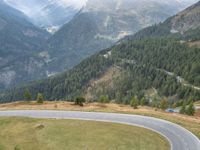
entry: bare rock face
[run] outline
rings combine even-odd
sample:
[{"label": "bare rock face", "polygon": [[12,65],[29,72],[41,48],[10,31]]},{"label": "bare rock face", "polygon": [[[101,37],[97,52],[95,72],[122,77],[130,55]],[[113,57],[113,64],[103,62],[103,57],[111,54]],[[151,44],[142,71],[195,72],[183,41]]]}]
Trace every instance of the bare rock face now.
[{"label": "bare rock face", "polygon": [[183,33],[184,32],[190,29],[195,29],[200,26],[199,24],[200,20],[200,2],[196,3],[198,4],[192,6],[178,14],[171,20],[172,26],[171,25],[172,30]]}]

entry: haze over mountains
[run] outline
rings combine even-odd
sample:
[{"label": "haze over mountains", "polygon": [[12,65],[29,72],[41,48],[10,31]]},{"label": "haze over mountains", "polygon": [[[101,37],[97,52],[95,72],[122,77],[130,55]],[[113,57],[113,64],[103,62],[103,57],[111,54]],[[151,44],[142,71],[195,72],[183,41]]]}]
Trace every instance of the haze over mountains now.
[{"label": "haze over mountains", "polygon": [[62,99],[74,100],[72,99],[78,95],[81,95],[87,98],[88,101],[96,101],[102,95],[106,96],[118,103],[123,103],[128,104],[132,96],[137,96],[139,99],[145,97],[148,103],[152,103],[156,106],[158,104],[159,100],[167,97],[170,102],[176,102],[180,100],[192,98],[194,100],[199,100],[200,96],[200,50],[199,46],[200,36],[200,20],[196,18],[200,18],[200,1],[192,6],[174,16],[169,18],[163,23],[146,28],[138,32],[134,35],[124,39],[113,46],[98,53],[86,59],[78,65],[69,71],[54,76],[45,80],[34,82],[20,88],[16,88],[1,95],[4,101],[22,100],[24,91],[28,89],[35,97],[39,91],[49,100]]},{"label": "haze over mountains", "polygon": [[22,0],[4,0],[6,3],[22,12],[30,18],[30,22],[31,20],[37,26],[51,29],[53,27],[60,27],[64,24],[70,21],[73,17],[81,8],[85,6],[86,2],[85,0],[30,0],[26,1]]},{"label": "haze over mountains", "polygon": [[[16,85],[18,85],[32,81],[37,79],[41,79],[72,68],[87,57],[105,48],[108,48],[120,39],[127,35],[133,34],[143,28],[161,21],[192,4],[195,0],[184,0],[179,1],[171,0],[167,1],[161,0],[94,0],[85,1],[43,0],[32,0],[28,1],[18,0],[5,0],[6,3],[1,2],[1,8],[0,8],[4,18],[0,20],[1,33],[1,43],[9,42],[9,47],[7,47],[2,44],[0,47],[0,53],[4,53],[4,57],[0,59],[1,63],[0,76],[0,88],[3,89]],[[60,30],[53,35],[50,35],[39,27],[51,28],[55,26],[61,26]],[[12,25],[4,27],[7,22],[6,19],[12,20]],[[20,14],[20,17],[6,12],[8,11],[14,11],[14,14]],[[6,42],[4,42],[6,37]]]}]

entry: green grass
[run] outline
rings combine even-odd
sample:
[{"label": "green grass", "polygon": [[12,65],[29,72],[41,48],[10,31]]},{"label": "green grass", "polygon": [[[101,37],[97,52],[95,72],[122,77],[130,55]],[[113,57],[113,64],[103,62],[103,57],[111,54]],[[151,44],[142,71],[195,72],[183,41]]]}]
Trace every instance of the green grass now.
[{"label": "green grass", "polygon": [[[0,118],[0,150],[52,150],[162,150],[169,150],[170,148],[168,141],[160,135],[149,130],[137,127],[119,124],[108,123],[88,121],[72,120],[61,120],[39,119],[19,118],[15,118]],[[42,124],[44,126],[39,126]]]}]

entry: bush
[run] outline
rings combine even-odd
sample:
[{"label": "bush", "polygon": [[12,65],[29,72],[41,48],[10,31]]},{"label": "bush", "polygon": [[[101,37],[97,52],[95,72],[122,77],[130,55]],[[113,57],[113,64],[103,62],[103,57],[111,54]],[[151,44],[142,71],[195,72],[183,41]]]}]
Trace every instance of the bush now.
[{"label": "bush", "polygon": [[43,94],[39,93],[38,93],[37,98],[37,103],[42,104],[44,103],[44,99]]},{"label": "bush", "polygon": [[77,97],[75,100],[75,105],[83,106],[83,103],[87,101],[86,100],[84,97]]},{"label": "bush", "polygon": [[100,103],[109,103],[109,99],[108,96],[101,96],[99,100]]}]

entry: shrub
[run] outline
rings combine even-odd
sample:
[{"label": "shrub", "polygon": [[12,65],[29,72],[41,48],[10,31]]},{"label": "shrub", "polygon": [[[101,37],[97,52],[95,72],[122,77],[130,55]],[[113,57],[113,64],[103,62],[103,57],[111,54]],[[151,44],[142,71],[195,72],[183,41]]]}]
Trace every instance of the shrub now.
[{"label": "shrub", "polygon": [[83,97],[77,97],[75,100],[75,105],[83,106],[83,103],[87,102],[85,101],[87,100]]},{"label": "shrub", "polygon": [[101,96],[99,100],[100,103],[109,103],[109,99],[108,96]]}]

